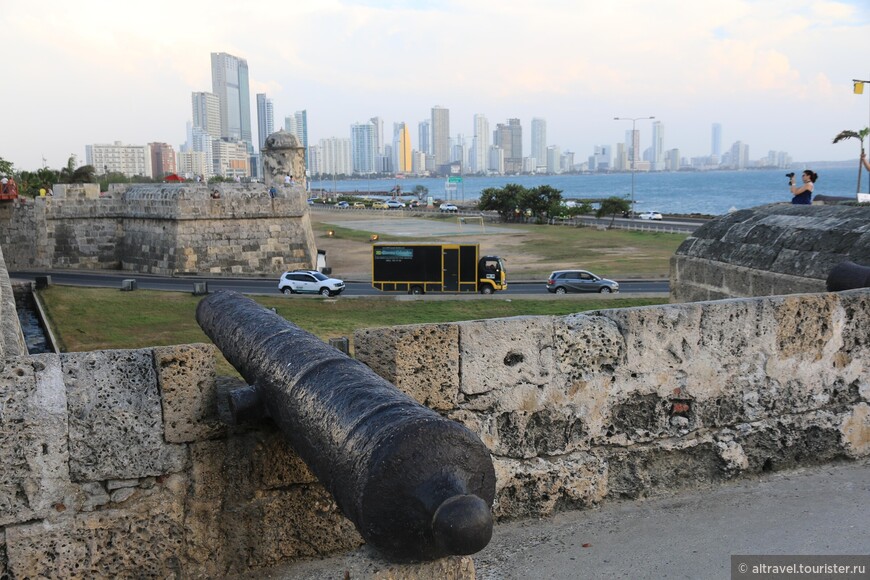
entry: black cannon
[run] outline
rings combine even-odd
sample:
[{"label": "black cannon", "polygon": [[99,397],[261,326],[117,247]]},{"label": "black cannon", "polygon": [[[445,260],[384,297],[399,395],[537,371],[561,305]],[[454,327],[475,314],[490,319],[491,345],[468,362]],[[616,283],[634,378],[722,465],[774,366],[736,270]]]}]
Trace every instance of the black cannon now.
[{"label": "black cannon", "polygon": [[832,268],[826,281],[826,287],[827,291],[831,292],[870,287],[870,267],[860,265],[850,261],[844,261]]},{"label": "black cannon", "polygon": [[219,291],[201,300],[195,313],[200,326],[251,386],[230,394],[230,405],[237,417],[253,417],[265,410],[368,543],[395,560],[430,560],[446,556],[472,554],[486,546],[493,532],[491,508],[495,491],[495,475],[489,451],[472,431],[424,407],[360,363],[251,300],[233,292]]}]

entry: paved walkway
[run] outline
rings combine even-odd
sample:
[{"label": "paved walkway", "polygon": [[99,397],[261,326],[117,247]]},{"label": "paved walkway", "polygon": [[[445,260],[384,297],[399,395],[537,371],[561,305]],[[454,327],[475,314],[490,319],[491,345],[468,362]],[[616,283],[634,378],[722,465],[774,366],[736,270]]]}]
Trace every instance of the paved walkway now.
[{"label": "paved walkway", "polygon": [[[857,461],[775,474],[669,498],[607,504],[599,509],[562,513],[547,519],[507,523],[496,526],[492,542],[483,551],[473,556],[478,580],[507,580],[646,579],[673,578],[700,579],[726,579],[731,577],[731,554],[870,555],[870,460]],[[360,571],[360,554],[313,561],[258,573],[259,578],[291,579],[326,578],[366,578]]]}]

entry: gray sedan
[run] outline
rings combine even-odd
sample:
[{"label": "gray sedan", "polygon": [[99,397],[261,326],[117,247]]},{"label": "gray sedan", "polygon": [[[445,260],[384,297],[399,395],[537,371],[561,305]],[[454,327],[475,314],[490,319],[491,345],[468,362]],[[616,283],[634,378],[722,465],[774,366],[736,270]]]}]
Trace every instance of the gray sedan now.
[{"label": "gray sedan", "polygon": [[586,292],[609,293],[619,291],[619,285],[615,281],[600,277],[590,272],[583,270],[562,270],[552,272],[548,278],[546,286],[549,292],[559,294],[564,294],[570,292]]}]

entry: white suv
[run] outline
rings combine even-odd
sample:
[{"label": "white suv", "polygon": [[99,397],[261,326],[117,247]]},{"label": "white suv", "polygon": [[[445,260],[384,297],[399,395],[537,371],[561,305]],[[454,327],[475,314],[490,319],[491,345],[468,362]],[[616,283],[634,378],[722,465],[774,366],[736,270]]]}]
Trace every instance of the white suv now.
[{"label": "white suv", "polygon": [[341,294],[345,288],[345,284],[342,280],[331,278],[317,271],[309,270],[298,270],[290,272],[285,272],[279,280],[278,287],[279,291],[285,294],[305,293],[310,294],[319,294],[325,297],[334,296]]},{"label": "white suv", "polygon": [[656,211],[646,211],[638,213],[638,217],[643,220],[662,220],[663,218],[662,214]]}]

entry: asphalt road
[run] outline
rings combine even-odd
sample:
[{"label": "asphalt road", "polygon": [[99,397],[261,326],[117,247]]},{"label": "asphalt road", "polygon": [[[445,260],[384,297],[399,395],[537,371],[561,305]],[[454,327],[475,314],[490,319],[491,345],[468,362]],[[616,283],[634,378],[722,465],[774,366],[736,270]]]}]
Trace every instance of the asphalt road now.
[{"label": "asphalt road", "polygon": [[[34,281],[37,276],[51,276],[52,284],[88,287],[120,288],[123,280],[134,279],[138,289],[169,291],[192,292],[194,282],[206,282],[209,291],[230,290],[245,294],[277,294],[277,279],[255,278],[211,278],[195,276],[185,277],[165,277],[130,273],[108,272],[55,271],[44,272],[10,272],[11,279]],[[621,294],[654,293],[667,293],[669,289],[669,281],[665,280],[619,280]],[[532,281],[509,282],[508,290],[496,294],[500,296],[518,296],[551,295],[546,291],[544,280]],[[369,281],[346,281],[346,290],[342,296],[346,297],[391,295],[404,297],[405,293],[386,293],[373,289]],[[570,298],[570,296],[560,296],[556,298]]]}]

